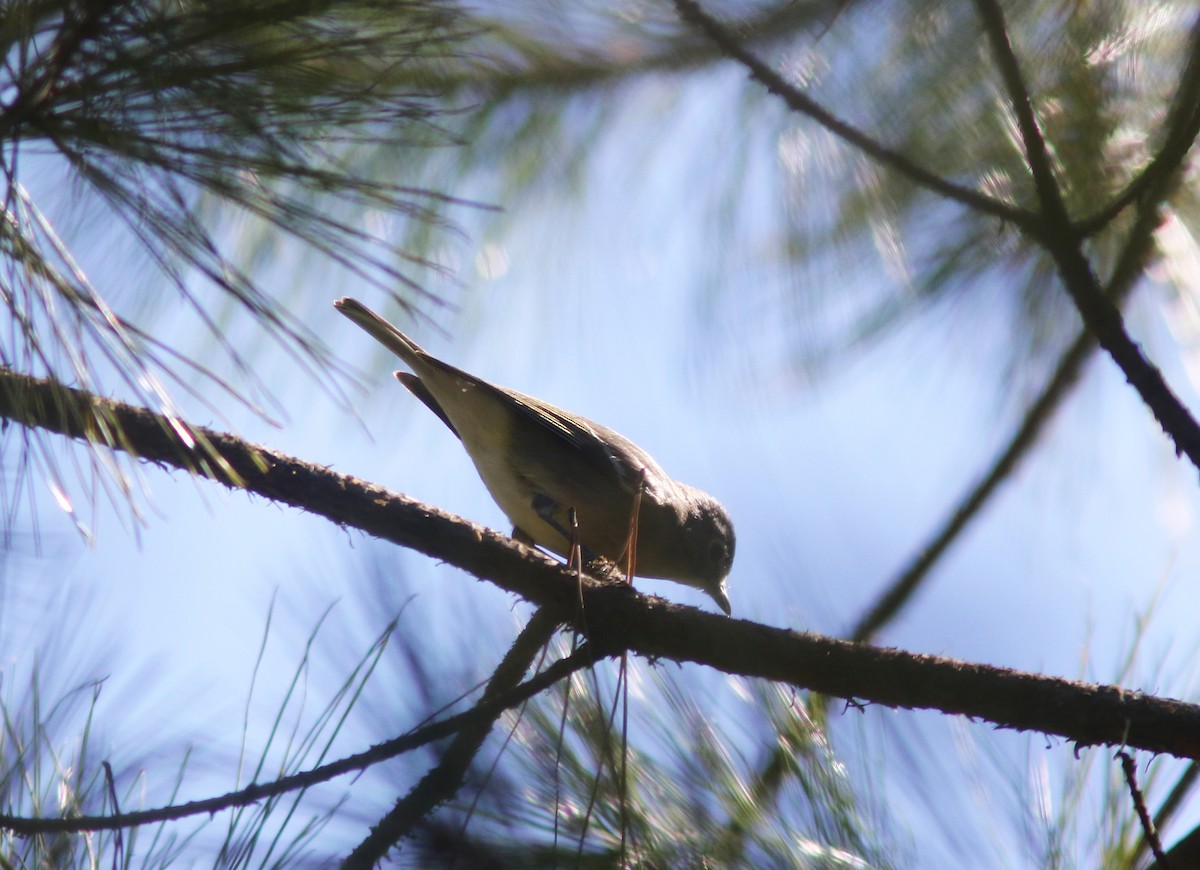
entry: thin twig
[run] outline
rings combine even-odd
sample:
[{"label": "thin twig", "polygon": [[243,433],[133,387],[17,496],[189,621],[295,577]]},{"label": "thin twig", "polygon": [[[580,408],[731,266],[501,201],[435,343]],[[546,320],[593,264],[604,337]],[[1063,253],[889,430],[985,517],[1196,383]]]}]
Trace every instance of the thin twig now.
[{"label": "thin twig", "polygon": [[[1163,801],[1153,818],[1155,830],[1161,831],[1172,821],[1200,776],[1200,762],[1191,762],[1186,768]],[[1150,847],[1149,842],[1143,838],[1138,844],[1129,862],[1130,866],[1140,866],[1145,853]],[[1198,834],[1194,828],[1191,834],[1176,843],[1167,854],[1169,860],[1179,849],[1187,847],[1180,844],[1190,836],[1194,842]],[[1181,861],[1180,866],[1195,866],[1195,847],[1193,847],[1192,858]]]},{"label": "thin twig", "polygon": [[455,734],[460,730],[482,721],[492,721],[499,712],[524,702],[570,674],[594,663],[596,650],[584,645],[574,654],[556,662],[544,671],[512,689],[480,702],[472,709],[377,745],[364,752],[268,783],[256,784],[216,797],[155,809],[108,816],[81,816],[61,819],[45,818],[28,818],[0,815],[0,828],[21,836],[37,834],[66,833],[124,828],[219,812],[232,807],[249,805],[266,798],[310,787],[346,774],[359,771],[419,747]]},{"label": "thin twig", "polygon": [[[109,761],[105,760],[102,764],[105,776],[106,785],[113,808],[113,816],[121,816],[119,801],[115,786],[115,779],[112,767]],[[114,869],[124,865],[124,854],[125,856],[123,833],[121,829],[117,829],[114,838],[114,844],[113,865]]]},{"label": "thin twig", "polygon": [[[492,103],[547,91],[557,93],[612,87],[613,83],[644,75],[678,73],[701,68],[723,57],[719,46],[697,40],[689,33],[671,37],[663,49],[649,52],[614,52],[604,56],[584,55],[577,51],[564,51],[561,43],[533,42],[529,33],[522,33],[517,46],[501,42],[507,56],[514,47],[519,51],[518,63],[496,68],[494,64],[483,65],[486,76],[479,75],[480,66],[427,70],[436,85],[445,89],[487,93]],[[748,41],[777,40],[813,28],[818,39],[830,28],[850,0],[831,0],[827,3],[776,3],[743,20],[739,29]],[[833,10],[822,22],[823,5]]]},{"label": "thin twig", "polygon": [[1009,37],[1002,10],[994,0],[976,0],[976,5],[1016,118],[1024,148],[1027,165],[1032,175],[1043,220],[1069,225],[1069,218],[1053,168],[1053,163],[1034,110],[1031,98]]},{"label": "thin twig", "polygon": [[854,146],[879,163],[897,172],[917,184],[980,213],[995,217],[1024,229],[1030,229],[1037,219],[1034,214],[1011,204],[993,198],[976,190],[957,184],[918,164],[902,153],[887,146],[832,113],[802,91],[792,85],[767,64],[746,48],[720,23],[709,15],[693,0],[672,0],[680,17],[705,33],[729,57],[742,64],[769,92],[778,96],[793,110],[812,118],[836,136]]},{"label": "thin twig", "polygon": [[1145,803],[1144,796],[1138,784],[1135,764],[1131,755],[1125,750],[1120,750],[1116,754],[1120,760],[1131,799],[1141,824],[1144,835],[1156,859],[1164,870],[1170,869],[1155,827]]},{"label": "thin twig", "polygon": [[597,714],[597,750],[596,769],[593,776],[589,799],[582,817],[575,858],[577,866],[582,862],[588,833],[595,810],[606,764],[610,773],[619,786],[619,776],[616,762],[613,757],[611,739],[618,703],[625,680],[626,672],[627,653],[622,653],[618,670],[618,677],[612,704],[606,716],[602,702],[602,693],[596,669],[590,671],[593,684],[592,696]]},{"label": "thin twig", "polygon": [[[628,652],[621,654],[617,691],[622,703],[622,724],[620,754],[620,768],[618,776],[618,791],[620,838],[619,850],[621,866],[627,866],[628,832],[628,728],[629,716],[628,693],[629,669]],[[638,548],[640,510],[646,486],[647,471],[643,467],[633,500],[626,548],[628,555],[625,575],[631,584],[636,571],[636,555]]]},{"label": "thin twig", "polygon": [[[885,588],[849,634],[855,642],[868,642],[900,612],[930,575],[932,569],[1038,442],[1047,425],[1079,379],[1085,364],[1098,347],[1095,336],[1085,327],[1063,355],[1043,390],[1029,406],[1015,432],[987,470],[963,496],[942,525],[913,559]],[[1178,184],[1181,174],[1160,177],[1148,191],[1160,194],[1142,202],[1110,278],[1106,294],[1120,305],[1128,298],[1154,252],[1154,234],[1161,212],[1160,202],[1167,197],[1169,186]]]},{"label": "thin twig", "polygon": [[620,841],[619,851],[621,866],[630,866],[628,861],[629,821],[628,805],[629,753],[628,731],[629,719],[629,666],[628,653],[622,653],[620,664],[620,677],[618,681],[618,690],[622,706],[621,751],[618,790]]}]

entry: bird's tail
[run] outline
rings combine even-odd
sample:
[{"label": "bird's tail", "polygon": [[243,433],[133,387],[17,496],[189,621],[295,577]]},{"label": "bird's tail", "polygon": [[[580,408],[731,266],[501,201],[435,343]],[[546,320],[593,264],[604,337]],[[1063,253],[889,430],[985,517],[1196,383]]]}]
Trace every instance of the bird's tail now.
[{"label": "bird's tail", "polygon": [[427,356],[424,350],[393,325],[358,301],[350,297],[344,297],[334,301],[334,307],[340,312],[402,359],[411,367],[422,358]]}]

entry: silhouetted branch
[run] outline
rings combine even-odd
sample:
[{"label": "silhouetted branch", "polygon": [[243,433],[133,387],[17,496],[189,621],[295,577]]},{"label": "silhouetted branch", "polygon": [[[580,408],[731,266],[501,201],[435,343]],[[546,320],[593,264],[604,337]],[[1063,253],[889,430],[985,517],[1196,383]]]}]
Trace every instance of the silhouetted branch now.
[{"label": "silhouetted branch", "polygon": [[1037,218],[1030,212],[955,183],[916,163],[905,155],[886,146],[832,113],[786,80],[767,64],[747,49],[723,26],[709,15],[693,0],[673,0],[681,18],[700,29],[731,58],[742,64],[769,92],[778,96],[792,109],[813,119],[839,138],[854,146],[882,165],[895,171],[919,185],[978,212],[996,217],[1022,228],[1029,228]]},{"label": "silhouetted branch", "polygon": [[598,656],[595,646],[586,644],[518,686],[484,699],[467,711],[416,729],[405,735],[379,744],[368,750],[310,770],[284,777],[269,783],[257,784],[216,797],[157,809],[105,816],[76,816],[62,819],[46,818],[28,818],[0,815],[0,827],[22,836],[38,834],[110,830],[181,819],[191,816],[215,813],[232,807],[249,805],[266,798],[304,789],[349,773],[354,773],[417,748],[486,722],[490,724],[504,710],[520,704],[574,672],[593,663]]},{"label": "silhouetted branch", "polygon": [[0,416],[78,438],[101,431],[87,421],[100,414],[122,434],[107,443],[151,461],[194,469],[221,482],[305,510],[439,559],[543,606],[555,607],[572,626],[579,624],[578,596],[582,593],[590,643],[607,656],[624,650],[649,658],[696,663],[728,673],[783,682],[820,693],[889,706],[930,709],[985,719],[1000,727],[1059,735],[1080,745],[1120,745],[1200,760],[1200,706],[1105,686],[1087,684],[857,644],[735,620],[639,594],[625,583],[601,583],[492,531],[379,487],[203,427],[184,426],[177,430],[153,413],[0,369]]},{"label": "silhouetted branch", "polygon": [[1134,758],[1126,750],[1121,750],[1116,754],[1120,762],[1130,796],[1143,831],[1143,835],[1157,861],[1161,864],[1167,863],[1157,831],[1145,803],[1144,795],[1138,783]]},{"label": "silhouetted branch", "polygon": [[[1161,831],[1172,821],[1200,777],[1200,763],[1192,762],[1187,767],[1165,798],[1154,816],[1153,821],[1155,829]],[[1200,829],[1192,831],[1190,835],[1181,839],[1168,853],[1168,860],[1189,839],[1193,841],[1193,848],[1197,854],[1189,860],[1181,860],[1179,866],[1200,866]],[[1131,857],[1130,866],[1138,866],[1151,847],[1144,835]]]},{"label": "silhouetted branch", "polygon": [[1167,852],[1163,860],[1153,862],[1145,870],[1179,870],[1179,868],[1194,868],[1200,866],[1200,826],[1193,829],[1174,844]]},{"label": "silhouetted branch", "polygon": [[[378,823],[342,864],[343,870],[370,870],[386,857],[388,851],[401,840],[411,835],[414,827],[440,804],[453,797],[461,787],[470,765],[482,746],[496,719],[507,707],[496,709],[492,718],[479,717],[459,730],[437,765]],[[560,622],[558,614],[543,607],[535,612],[494,672],[482,696],[485,701],[504,695],[517,685],[538,654],[550,640]]]},{"label": "silhouetted branch", "polygon": [[1016,118],[1024,148],[1027,165],[1032,175],[1043,219],[1069,223],[1069,219],[1053,169],[1053,164],[1014,51],[1010,42],[1002,11],[994,0],[976,0],[976,5]]},{"label": "silhouetted branch", "polygon": [[1030,168],[1033,173],[1041,210],[1040,220],[1026,230],[1053,258],[1065,288],[1087,327],[1121,370],[1181,453],[1200,470],[1200,426],[1168,385],[1160,370],[1148,360],[1127,332],[1119,309],[1103,292],[1094,271],[1083,250],[1083,238],[1071,222],[1051,168],[1051,163],[1008,37],[1002,11],[995,0],[976,0],[982,20],[1018,119]]},{"label": "silhouetted branch", "polygon": [[[592,53],[578,50],[578,46],[564,46],[561,41],[537,42],[529,32],[522,32],[511,45],[500,36],[502,51],[494,52],[483,72],[471,65],[431,70],[439,87],[484,94],[489,101],[547,91],[563,92],[612,87],[624,80],[639,76],[680,73],[702,68],[725,56],[719,46],[688,33],[667,36],[657,31],[644,50],[637,50],[636,41],[621,41],[619,51]],[[739,32],[747,42],[786,39],[807,28],[823,33],[840,14],[846,0],[796,3],[786,1],[753,13],[739,22]],[[517,52],[517,62],[497,66],[495,57],[505,57]],[[497,33],[493,26],[486,32]]]},{"label": "silhouetted branch", "polygon": [[1159,187],[1172,175],[1178,174],[1185,158],[1200,134],[1200,15],[1198,15],[1192,29],[1188,56],[1182,70],[1171,106],[1164,123],[1161,144],[1157,153],[1147,166],[1107,205],[1094,214],[1077,222],[1080,235],[1087,237],[1099,232],[1131,204],[1155,198],[1155,188]]},{"label": "silhouetted branch", "polygon": [[[1016,431],[992,464],[960,500],[942,525],[919,551],[915,558],[891,581],[849,634],[852,641],[869,641],[898,614],[928,577],[934,566],[1035,445],[1046,425],[1077,381],[1084,364],[1097,347],[1095,336],[1085,327],[1066,350],[1043,391],[1028,407]],[[1122,305],[1142,277],[1154,253],[1154,234],[1161,220],[1163,206],[1182,178],[1180,162],[1176,159],[1173,172],[1146,173],[1137,206],[1138,213],[1129,230],[1104,294],[1118,306]],[[1192,124],[1189,145],[1196,137],[1197,110],[1193,104],[1200,81],[1184,80],[1168,114],[1166,141],[1173,141],[1187,124]],[[1200,21],[1198,17],[1184,79],[1200,69]]]}]

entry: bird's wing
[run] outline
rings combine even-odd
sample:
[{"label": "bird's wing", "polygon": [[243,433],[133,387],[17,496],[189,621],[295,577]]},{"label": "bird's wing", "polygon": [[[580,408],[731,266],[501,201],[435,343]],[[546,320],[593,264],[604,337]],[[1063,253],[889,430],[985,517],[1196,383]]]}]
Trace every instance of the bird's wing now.
[{"label": "bird's wing", "polygon": [[471,389],[491,394],[494,399],[508,406],[523,425],[524,438],[518,448],[523,461],[537,467],[545,463],[546,453],[553,455],[563,451],[570,455],[569,466],[581,466],[580,471],[604,480],[604,485],[617,486],[631,495],[639,485],[645,472],[646,493],[655,498],[669,485],[669,478],[653,458],[631,441],[610,428],[570,413],[538,398],[495,385],[423,352],[417,370],[428,377],[436,371],[434,387],[407,373],[397,372],[395,376],[457,435],[452,414],[447,412],[436,396],[451,382],[456,390]]},{"label": "bird's wing", "polygon": [[[608,427],[566,412],[544,401],[509,390],[503,390],[513,401],[523,418],[546,433],[549,439],[562,444],[585,465],[589,473],[603,478],[608,485],[617,486],[631,497],[642,482],[644,473],[646,493],[652,497],[660,496],[669,480],[659,465],[650,455],[623,436]],[[532,456],[528,458],[536,463],[538,457]]]}]

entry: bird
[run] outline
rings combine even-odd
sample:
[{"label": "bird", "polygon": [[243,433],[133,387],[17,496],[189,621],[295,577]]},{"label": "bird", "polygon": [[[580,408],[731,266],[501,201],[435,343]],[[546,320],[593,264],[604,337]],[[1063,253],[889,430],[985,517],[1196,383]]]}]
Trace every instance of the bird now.
[{"label": "bird", "polygon": [[634,539],[633,566],[638,576],[671,580],[706,592],[727,616],[731,614],[727,582],[734,556],[735,536],[730,515],[716,498],[699,489],[671,478],[647,452],[616,431],[534,397],[484,381],[429,354],[396,327],[352,297],[336,299],[335,308],[403,360],[411,372],[398,371],[393,374],[459,438],[491,496],[513,525],[513,537],[568,559],[576,542],[588,558],[598,557],[618,565],[628,558],[628,543]]}]

